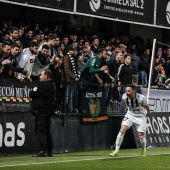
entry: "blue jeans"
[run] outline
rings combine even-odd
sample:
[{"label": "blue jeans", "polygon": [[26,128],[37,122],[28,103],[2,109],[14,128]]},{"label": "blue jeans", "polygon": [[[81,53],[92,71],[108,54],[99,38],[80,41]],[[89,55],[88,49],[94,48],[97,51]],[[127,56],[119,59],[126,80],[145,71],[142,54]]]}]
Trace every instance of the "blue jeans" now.
[{"label": "blue jeans", "polygon": [[147,85],[148,81],[147,83],[147,75],[145,71],[141,71],[139,72],[140,80],[140,85],[145,86],[143,85]]},{"label": "blue jeans", "polygon": [[77,89],[77,84],[70,84],[66,86],[65,99],[65,110],[66,114],[67,112],[69,113],[73,112],[73,111],[76,107],[78,94]]}]

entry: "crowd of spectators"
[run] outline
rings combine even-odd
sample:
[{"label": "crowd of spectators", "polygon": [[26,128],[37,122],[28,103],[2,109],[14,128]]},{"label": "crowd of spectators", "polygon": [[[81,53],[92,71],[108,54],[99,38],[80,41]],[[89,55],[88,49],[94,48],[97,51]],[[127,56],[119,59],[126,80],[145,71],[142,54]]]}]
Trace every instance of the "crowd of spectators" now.
[{"label": "crowd of spectators", "polygon": [[[105,49],[106,53],[100,64],[100,68],[107,65],[107,72],[110,76],[106,76],[101,72],[95,74],[97,82],[94,83],[103,84],[106,94],[107,101],[111,103],[119,101],[120,97],[120,92],[123,91],[121,85],[126,85],[132,83],[147,87],[149,78],[149,72],[151,61],[151,53],[152,43],[149,39],[145,42],[141,36],[134,37],[130,36],[128,42],[123,42],[120,36],[112,35],[108,38],[101,36],[101,33],[93,32],[87,35],[85,28],[78,29],[76,28],[72,28],[68,31],[63,30],[61,23],[55,23],[48,25],[42,26],[38,24],[35,24],[29,20],[29,22],[14,21],[11,19],[4,19],[0,26],[0,78],[15,78],[22,82],[27,81],[31,82],[39,79],[40,74],[44,69],[49,68],[53,75],[54,81],[56,85],[57,94],[56,111],[63,111],[63,103],[65,103],[65,112],[77,112],[79,108],[76,106],[78,102],[77,94],[78,89],[75,85],[82,81],[81,75],[81,71],[89,60],[95,56],[100,55],[101,49]],[[164,87],[169,88],[170,68],[170,46],[157,46],[153,64],[154,66],[152,77],[151,85],[155,87]],[[120,85],[119,88],[115,85]],[[66,88],[66,93],[64,94],[65,90]]]}]

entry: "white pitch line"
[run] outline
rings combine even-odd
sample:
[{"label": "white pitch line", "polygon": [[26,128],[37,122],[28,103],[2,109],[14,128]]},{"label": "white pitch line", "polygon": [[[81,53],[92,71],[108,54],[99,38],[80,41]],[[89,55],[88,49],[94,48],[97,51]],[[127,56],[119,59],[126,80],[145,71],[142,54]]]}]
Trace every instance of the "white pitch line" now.
[{"label": "white pitch line", "polygon": [[[37,163],[37,162],[35,163],[21,164],[8,165],[4,165],[0,166],[0,168],[7,167],[12,167],[25,166],[36,165],[51,164],[64,163],[73,162],[88,161],[100,160],[109,159],[118,159],[129,158],[142,157],[139,155],[134,155],[132,156],[124,156],[108,157],[94,158],[88,159],[72,160],[57,161],[49,162],[41,162]],[[170,153],[163,153],[161,154],[149,154],[146,156],[154,156],[165,155],[169,155]]]}]

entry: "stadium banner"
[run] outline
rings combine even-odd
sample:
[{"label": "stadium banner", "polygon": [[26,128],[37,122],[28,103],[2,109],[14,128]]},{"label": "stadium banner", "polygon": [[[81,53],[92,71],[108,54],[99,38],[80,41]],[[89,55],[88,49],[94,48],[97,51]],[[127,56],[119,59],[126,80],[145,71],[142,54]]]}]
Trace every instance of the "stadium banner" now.
[{"label": "stadium banner", "polygon": [[[170,94],[170,90],[152,89],[150,89],[149,102],[151,114],[146,120],[146,131],[147,147],[161,147],[166,146],[164,147],[170,146],[170,109],[169,104],[170,106],[170,100],[169,98]],[[141,147],[140,141],[138,137],[138,134],[135,127],[133,125],[133,132],[135,140],[136,145],[137,147]],[[147,88],[143,88],[142,90],[142,94],[145,96],[147,96]]]},{"label": "stadium banner", "polygon": [[157,25],[170,26],[170,0],[157,0],[157,8],[156,23]]},{"label": "stadium banner", "polygon": [[63,10],[72,11],[74,10],[74,0],[12,0],[14,1],[26,4],[26,3],[31,5],[35,5],[45,7],[59,9]]},{"label": "stadium banner", "polygon": [[[38,82],[34,82],[30,83],[29,82],[21,83],[16,79],[0,79],[0,134],[0,153],[6,154],[11,153],[29,153],[35,151],[37,151],[38,145],[36,139],[34,127],[34,117],[31,113],[31,98],[29,97],[29,93],[32,89],[37,83]],[[34,145],[30,147],[30,146],[33,142]]]},{"label": "stadium banner", "polygon": [[170,114],[167,112],[154,112],[154,114],[153,112],[149,118],[147,118],[146,138],[147,140],[147,146],[158,147],[165,147],[170,146]]},{"label": "stadium banner", "polygon": [[126,20],[139,22],[153,24],[154,20],[154,0],[86,0],[80,1],[81,0],[77,1],[77,7],[76,12],[91,14],[99,16],[122,19]]},{"label": "stadium banner", "polygon": [[[149,103],[151,112],[169,112],[170,114],[170,106],[169,108],[170,102],[170,97],[169,99],[170,94],[170,90],[153,89],[150,89],[149,99]],[[147,96],[147,92],[148,90],[147,88],[143,88],[142,90],[142,94],[145,96]]]},{"label": "stadium banner", "polygon": [[108,115],[106,113],[106,106],[105,101],[104,92],[100,90],[95,92],[96,91],[91,91],[83,90],[82,95],[82,105],[83,121],[84,123],[91,122],[98,122],[106,120],[108,120]]},{"label": "stadium banner", "polygon": [[17,153],[32,153],[38,151],[39,148],[38,145],[36,138],[34,126],[34,116],[29,112],[14,112],[16,113],[8,112],[4,112],[6,113],[0,112],[0,118],[3,118],[1,119],[0,120],[0,154],[5,155]]},{"label": "stadium banner", "polygon": [[[167,112],[151,112],[153,113],[149,116],[151,117],[146,118],[146,134],[147,146],[148,148],[161,147],[169,147],[170,145],[170,114]],[[133,132],[135,141],[137,148],[140,148],[141,146],[140,140],[139,139],[138,134],[135,127],[133,125]]]},{"label": "stadium banner", "polygon": [[17,79],[4,79],[6,80],[1,79],[0,82],[0,111],[5,112],[27,112],[31,110],[31,98],[29,97],[29,93],[32,89],[33,86],[35,86],[35,83],[19,83]]}]

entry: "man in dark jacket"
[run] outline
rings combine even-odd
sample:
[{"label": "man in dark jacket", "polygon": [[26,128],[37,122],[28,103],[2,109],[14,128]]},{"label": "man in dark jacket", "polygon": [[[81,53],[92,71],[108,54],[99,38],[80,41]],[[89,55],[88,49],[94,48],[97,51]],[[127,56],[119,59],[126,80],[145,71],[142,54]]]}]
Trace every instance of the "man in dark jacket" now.
[{"label": "man in dark jacket", "polygon": [[18,72],[19,73],[27,74],[27,71],[22,68],[18,68],[18,66],[17,59],[20,46],[14,43],[11,45],[9,42],[5,41],[4,40],[2,47],[3,45],[2,55],[4,55],[3,58],[3,60],[10,60],[10,63],[8,64],[6,64],[0,77],[5,78],[12,78],[16,77],[16,73]]},{"label": "man in dark jacket", "polygon": [[77,112],[77,93],[77,84],[75,84],[79,81],[79,77],[77,67],[77,61],[75,55],[76,48],[71,45],[70,44],[67,48],[67,53],[64,57],[64,73],[66,86],[65,99],[65,111],[66,113]]},{"label": "man in dark jacket", "polygon": [[133,83],[138,84],[139,77],[138,72],[139,74],[139,68],[138,70],[140,62],[140,58],[136,55],[136,46],[137,45],[133,44],[130,50],[131,57],[131,61],[130,65],[132,69],[132,77]]},{"label": "man in dark jacket", "polygon": [[140,60],[139,71],[139,84],[145,86],[148,84],[148,76],[149,72],[150,56],[150,50],[147,48],[144,53],[144,54],[140,56]]},{"label": "man in dark jacket", "polygon": [[55,94],[56,92],[55,85],[52,81],[52,74],[50,70],[46,69],[45,70],[41,72],[40,79],[41,82],[35,87],[33,89],[30,93],[30,97],[32,98],[32,109],[35,114],[36,118],[35,116],[36,123],[35,121],[35,130],[37,138],[40,148],[40,152],[37,154],[33,155],[33,157],[39,157],[52,156],[52,139],[50,130],[51,120],[51,113],[52,113],[55,102]]}]

